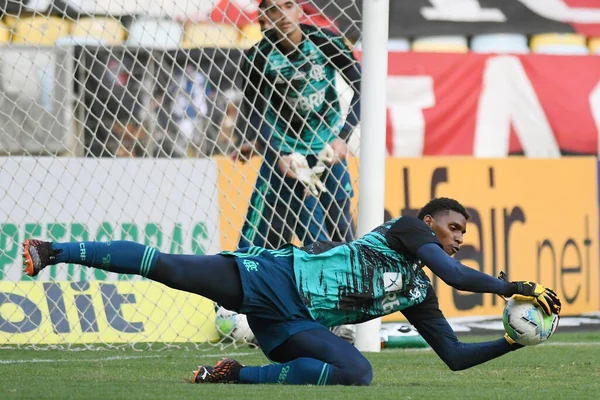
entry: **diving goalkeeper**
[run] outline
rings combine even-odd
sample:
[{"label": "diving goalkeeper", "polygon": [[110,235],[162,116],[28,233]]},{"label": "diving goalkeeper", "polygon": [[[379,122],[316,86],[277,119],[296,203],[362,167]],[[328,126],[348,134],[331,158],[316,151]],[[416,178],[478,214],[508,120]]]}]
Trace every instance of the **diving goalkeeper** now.
[{"label": "diving goalkeeper", "polygon": [[275,250],[253,247],[212,255],[184,255],[166,254],[148,246],[128,241],[51,243],[37,240],[26,240],[23,244],[23,260],[26,275],[35,276],[46,266],[59,263],[76,263],[112,272],[140,275],[174,288],[207,297],[229,309],[246,314],[250,326],[262,350],[269,359],[279,364],[246,367],[234,359],[223,359],[213,366],[199,366],[193,377],[194,383],[241,383],[250,384],[283,383],[301,385],[369,385],[373,377],[370,363],[354,346],[329,331],[327,327],[343,324],[362,322],[400,310],[451,370],[463,370],[490,360],[522,347],[506,336],[497,340],[478,343],[461,343],[440,311],[437,297],[423,268],[427,267],[447,284],[460,290],[526,298],[539,305],[547,315],[560,313],[561,302],[553,291],[535,283],[525,281],[511,282],[493,277],[465,266],[451,256],[460,250],[469,215],[463,206],[453,199],[439,198],[431,201],[419,211],[418,217],[400,217],[386,222],[364,236],[350,243],[320,242],[301,248],[288,244]]}]

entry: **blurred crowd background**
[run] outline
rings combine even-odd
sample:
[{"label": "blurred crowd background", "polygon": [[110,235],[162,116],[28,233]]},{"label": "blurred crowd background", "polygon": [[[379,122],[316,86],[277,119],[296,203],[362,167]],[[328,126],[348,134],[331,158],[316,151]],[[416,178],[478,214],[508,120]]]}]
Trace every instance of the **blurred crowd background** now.
[{"label": "blurred crowd background", "polygon": [[[141,0],[130,2],[72,0],[50,1],[6,1],[0,23],[0,60],[1,66],[0,93],[0,154],[70,154],[78,156],[176,157],[193,156],[207,157],[230,152],[242,143],[233,128],[240,99],[239,68],[245,50],[261,39],[258,0]],[[592,55],[600,53],[600,30],[589,24],[582,34],[577,26],[552,15],[557,2],[543,10],[535,2],[462,0],[458,2],[438,2],[423,0],[390,1],[390,50],[401,52],[484,53]],[[301,0],[306,14],[305,22],[337,31],[359,51],[362,1]],[[591,19],[600,9],[589,9]]]}]

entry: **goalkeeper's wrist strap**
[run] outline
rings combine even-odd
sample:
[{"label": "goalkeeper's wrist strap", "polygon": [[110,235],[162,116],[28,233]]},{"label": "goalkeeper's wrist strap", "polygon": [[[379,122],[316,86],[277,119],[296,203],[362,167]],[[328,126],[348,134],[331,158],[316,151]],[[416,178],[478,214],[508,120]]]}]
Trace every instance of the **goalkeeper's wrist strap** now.
[{"label": "goalkeeper's wrist strap", "polygon": [[507,298],[520,293],[520,289],[518,283],[516,282],[508,282],[506,289],[506,290],[503,295]]}]

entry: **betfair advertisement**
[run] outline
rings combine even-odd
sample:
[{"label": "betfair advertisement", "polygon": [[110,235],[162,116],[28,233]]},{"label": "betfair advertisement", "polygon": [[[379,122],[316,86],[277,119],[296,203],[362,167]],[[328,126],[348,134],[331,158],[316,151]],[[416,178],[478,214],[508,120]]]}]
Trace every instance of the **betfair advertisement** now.
[{"label": "betfair advertisement", "polygon": [[[472,217],[468,224],[462,249],[456,256],[461,262],[480,271],[496,276],[501,271],[505,271],[511,280],[533,280],[556,290],[563,302],[563,315],[574,315],[600,309],[598,247],[598,197],[597,162],[595,158],[528,159],[524,158],[488,159],[434,157],[415,159],[387,159],[385,175],[386,183],[385,203],[386,219],[404,215],[416,215],[419,208],[432,198],[444,196],[455,198],[465,205]],[[221,244],[223,248],[235,248],[260,163],[256,158],[251,164],[233,167],[227,159],[219,163],[220,174],[219,178],[221,214]],[[429,274],[439,296],[442,310],[447,317],[472,316],[497,316],[502,312],[504,301],[497,296],[457,291]],[[357,162],[350,162],[352,177],[358,177]],[[391,315],[386,320],[398,319],[400,315]]]},{"label": "betfair advertisement", "polygon": [[161,284],[150,282],[111,282],[93,281],[71,282],[18,282],[0,281],[0,344],[25,344],[29,343],[48,344],[71,343],[174,342],[196,342],[213,341],[219,339],[214,323],[214,311],[213,302],[199,296],[167,288]]},{"label": "betfair advertisement", "polygon": [[[386,166],[386,183],[385,206],[387,218],[402,215],[416,215],[419,208],[432,198],[444,196],[457,199],[467,208],[471,216],[461,251],[456,256],[463,264],[495,276],[501,271],[505,271],[511,280],[533,280],[556,290],[563,303],[563,315],[573,315],[600,310],[599,290],[597,162],[594,158],[568,158],[541,160],[521,158],[487,160],[468,158],[427,158],[414,160],[388,159]],[[441,309],[447,317],[499,315],[505,302],[498,296],[461,292],[449,287],[430,274],[440,300]]]}]

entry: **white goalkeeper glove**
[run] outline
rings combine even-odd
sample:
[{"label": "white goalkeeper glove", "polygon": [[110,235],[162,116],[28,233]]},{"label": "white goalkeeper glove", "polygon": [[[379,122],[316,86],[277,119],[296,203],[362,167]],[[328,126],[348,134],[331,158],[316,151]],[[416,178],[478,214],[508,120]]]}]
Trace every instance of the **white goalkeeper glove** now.
[{"label": "white goalkeeper glove", "polygon": [[304,184],[308,191],[315,196],[319,196],[320,193],[328,191],[320,178],[320,174],[316,175],[314,168],[310,168],[306,159],[302,154],[294,152],[295,153],[290,154],[290,169],[295,175],[297,180]]},{"label": "white goalkeeper glove", "polygon": [[324,148],[321,150],[317,156],[317,162],[314,167],[312,167],[313,172],[319,179],[324,172],[329,167],[327,166],[332,164],[334,160],[334,151],[332,147],[327,143]]},{"label": "white goalkeeper glove", "polygon": [[331,145],[327,144],[326,144],[324,148],[320,151],[317,158],[318,158],[318,162],[321,162],[325,164],[332,164],[334,160],[335,153],[334,150]]}]

